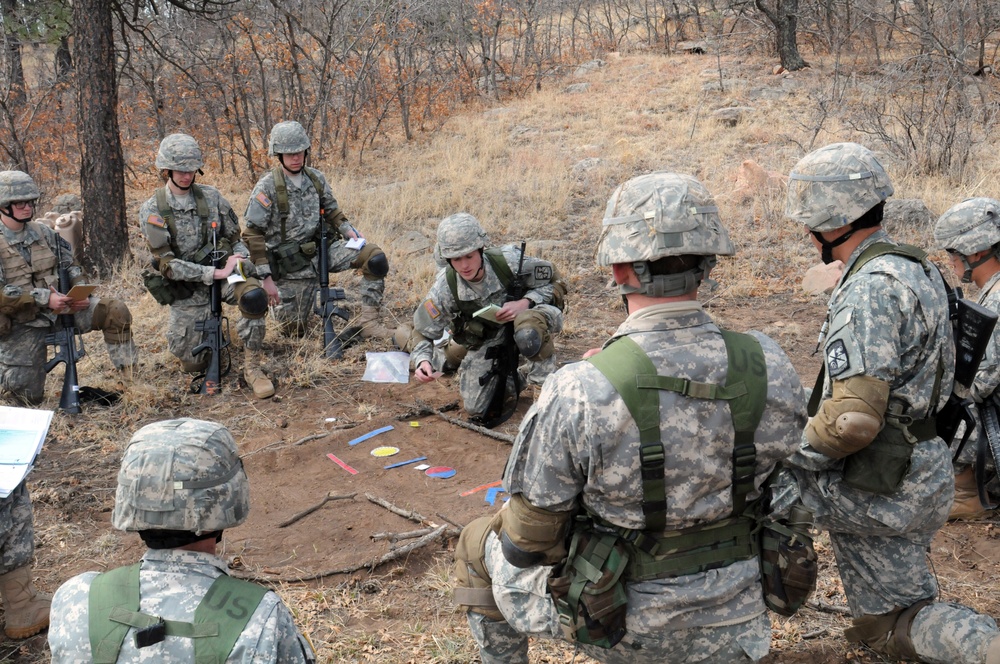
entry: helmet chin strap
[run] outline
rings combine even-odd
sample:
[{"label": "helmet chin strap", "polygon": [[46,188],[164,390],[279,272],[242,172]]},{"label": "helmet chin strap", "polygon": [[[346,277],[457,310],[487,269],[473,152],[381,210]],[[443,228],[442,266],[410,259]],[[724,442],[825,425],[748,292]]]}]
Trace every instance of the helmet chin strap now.
[{"label": "helmet chin strap", "polygon": [[184,192],[188,191],[194,183],[196,178],[192,177],[191,183],[186,187],[179,185],[173,176],[174,171],[170,169],[169,174],[169,179],[172,184],[180,190]]},{"label": "helmet chin strap", "polygon": [[25,225],[33,219],[35,209],[32,205],[32,211],[26,219],[20,219],[15,216],[13,211],[12,202],[8,204],[7,209],[0,208],[0,212],[15,222]]},{"label": "helmet chin strap", "polygon": [[822,232],[812,230],[812,234],[821,245],[821,257],[824,264],[829,264],[833,262],[832,249],[846,242],[855,232],[856,228],[850,230],[833,241],[829,241],[824,238]]},{"label": "helmet chin strap", "polygon": [[979,260],[974,262],[970,262],[967,256],[959,253],[955,254],[959,256],[965,268],[964,272],[961,278],[961,283],[971,283],[974,269],[982,265],[997,255],[995,250],[994,250],[987,253],[984,257]]},{"label": "helmet chin strap", "polygon": [[285,165],[284,159],[285,153],[279,153],[278,155],[279,161],[284,169],[288,171],[291,175],[297,175],[303,171],[305,166],[308,159],[308,150],[305,150],[304,153],[302,166],[296,170],[292,170]]},{"label": "helmet chin strap", "polygon": [[619,284],[619,290],[624,299],[627,294],[640,293],[649,297],[657,298],[674,297],[685,295],[697,289],[702,282],[717,263],[717,258],[713,256],[703,256],[695,268],[674,274],[661,274],[653,275],[650,271],[650,263],[646,261],[638,261],[631,264],[634,271],[640,283],[638,287],[625,284]]}]

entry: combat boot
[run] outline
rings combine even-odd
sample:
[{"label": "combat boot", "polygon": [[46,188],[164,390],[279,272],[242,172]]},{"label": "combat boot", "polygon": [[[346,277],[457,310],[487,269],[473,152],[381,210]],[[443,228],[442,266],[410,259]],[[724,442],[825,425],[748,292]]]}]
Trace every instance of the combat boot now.
[{"label": "combat boot", "polygon": [[275,391],[273,384],[261,368],[258,353],[249,349],[245,349],[244,360],[244,378],[248,386],[250,386],[256,398],[261,399],[265,399],[274,395]]},{"label": "combat boot", "polygon": [[973,467],[971,466],[955,475],[955,495],[954,502],[949,515],[949,520],[974,518],[983,515],[986,511],[980,500]]},{"label": "combat boot", "polygon": [[35,635],[48,627],[51,601],[51,594],[37,592],[33,585],[30,566],[24,566],[0,576],[0,591],[2,595],[5,612],[5,635],[12,639],[22,639]]},{"label": "combat boot", "polygon": [[381,319],[381,312],[380,308],[369,305],[362,305],[360,315],[356,323],[361,329],[361,334],[362,338],[367,339],[373,338],[381,340],[389,340],[392,336],[392,332],[383,325]]},{"label": "combat boot", "polygon": [[409,343],[413,330],[412,326],[404,323],[397,327],[392,336],[392,340],[394,347],[402,351],[409,352],[412,350],[412,345]]}]

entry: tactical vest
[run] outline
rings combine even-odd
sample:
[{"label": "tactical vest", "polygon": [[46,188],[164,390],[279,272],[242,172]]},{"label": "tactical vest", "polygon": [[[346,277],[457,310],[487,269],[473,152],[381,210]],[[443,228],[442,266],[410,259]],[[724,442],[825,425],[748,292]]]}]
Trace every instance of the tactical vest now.
[{"label": "tactical vest", "polygon": [[[156,190],[156,200],[158,212],[167,224],[170,236],[170,247],[174,256],[183,260],[201,265],[211,265],[211,256],[215,248],[209,237],[209,212],[207,200],[201,188],[195,184],[191,184],[191,191],[195,201],[198,216],[201,223],[201,247],[190,255],[181,255],[175,240],[177,233],[173,210],[168,203],[166,186]],[[219,248],[227,252],[227,256],[232,253],[232,246],[227,238],[218,238]]]},{"label": "tactical vest", "polygon": [[[915,246],[906,244],[897,245],[885,242],[876,242],[864,250],[846,274],[841,278],[841,283],[845,283],[865,265],[872,260],[885,255],[896,255],[921,264],[926,274],[930,277],[930,271],[934,266],[927,261],[927,252]],[[913,421],[905,427],[919,442],[937,437],[936,415],[932,412],[925,418]],[[816,414],[822,397],[825,377],[826,363],[824,358],[808,403],[807,412],[810,417]],[[931,410],[933,411],[939,399],[944,370],[943,361],[939,358],[935,382],[931,400]]]},{"label": "tactical vest", "polygon": [[[275,196],[280,218],[281,238],[282,243],[286,243],[286,222],[290,211],[287,187],[282,167],[273,167],[272,172],[275,185]],[[323,192],[323,187],[317,175],[307,167],[303,167],[304,172],[312,183],[320,201],[319,217],[324,220],[324,212],[321,201]],[[330,228],[331,233],[339,234],[339,230]]]},{"label": "tactical vest", "polygon": [[[196,609],[193,622],[162,620],[165,631],[160,634],[193,639],[194,661],[198,664],[221,664],[225,662],[263,597],[268,592],[266,588],[222,574],[216,579]],[[117,660],[125,637],[131,627],[143,631],[161,624],[161,618],[139,612],[140,603],[139,582],[140,563],[99,574],[92,582],[89,593],[89,633],[93,663],[98,664],[114,664]]]},{"label": "tactical vest", "polygon": [[4,281],[8,285],[20,287],[24,289],[39,288],[47,289],[51,286],[58,286],[58,262],[55,254],[45,240],[45,235],[38,222],[30,221],[25,225],[25,232],[31,227],[41,239],[29,245],[30,255],[30,266],[19,251],[6,241],[0,233],[0,261],[2,265]]},{"label": "tactical vest", "polygon": [[[766,362],[759,342],[750,335],[721,330],[727,351],[728,366],[725,386],[658,374],[654,365],[639,345],[626,335],[587,360],[603,373],[616,389],[637,425],[640,433],[639,447],[643,492],[642,506],[646,527],[640,530],[617,527],[594,515],[588,515],[597,524],[616,533],[631,546],[625,578],[634,581],[687,575],[727,566],[756,556],[755,517],[747,511],[747,496],[754,488],[756,460],[755,434],[765,407],[768,388]],[[664,447],[660,435],[659,390],[673,391],[690,398],[728,401],[735,434],[732,462],[732,514],[717,521],[675,531],[664,532],[667,503],[664,473]]]},{"label": "tactical vest", "polygon": [[[452,336],[457,343],[474,350],[495,336],[502,326],[481,318],[474,317],[474,313],[481,308],[475,301],[460,300],[458,294],[458,276],[454,268],[449,264],[445,269],[446,279],[451,293],[459,312],[451,322]],[[514,276],[500,248],[483,249],[483,255],[489,262],[500,281],[504,289],[508,288]]]}]

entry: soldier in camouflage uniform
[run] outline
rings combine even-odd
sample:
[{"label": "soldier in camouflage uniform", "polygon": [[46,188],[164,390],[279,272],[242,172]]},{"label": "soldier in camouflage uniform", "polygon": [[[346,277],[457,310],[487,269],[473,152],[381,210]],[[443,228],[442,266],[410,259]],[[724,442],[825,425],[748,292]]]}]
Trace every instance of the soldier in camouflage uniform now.
[{"label": "soldier in camouflage uniform", "polygon": [[[635,545],[619,542],[632,557],[624,572],[627,603],[624,638],[611,648],[581,645],[584,653],[603,662],[713,662],[721,664],[759,661],[770,649],[770,622],[764,604],[756,555],[746,540],[734,560],[694,561],[692,551],[726,539],[721,533],[738,506],[734,484],[737,435],[730,404],[711,395],[730,379],[729,342],[697,301],[698,288],[720,256],[735,253],[710,193],[694,178],[667,172],[635,177],[618,188],[608,202],[597,254],[599,265],[611,267],[630,314],[611,339],[590,360],[564,366],[545,382],[538,400],[525,416],[504,473],[504,486],[512,498],[496,517],[479,519],[465,527],[456,550],[456,602],[471,607],[467,616],[485,664],[528,662],[526,635],[555,639],[564,634],[552,592],[560,558],[567,555],[566,529],[616,533]],[[756,450],[742,476],[750,497],[755,496],[777,462],[795,451],[806,415],[802,387],[790,361],[774,341],[759,332],[738,336],[757,349],[751,365],[758,382],[762,415],[751,440]],[[651,362],[652,380],[679,388],[656,388],[652,421],[660,442],[659,471],[646,477],[645,460],[656,469],[656,452],[646,456],[647,439],[630,412],[632,406],[596,361],[619,346],[634,346]],[[643,551],[672,537],[678,551],[651,557]],[[674,566],[671,572],[640,574],[631,565],[641,562],[645,567]],[[687,543],[681,530],[706,540]],[[696,561],[703,571],[687,569]]]},{"label": "soldier in camouflage uniform", "polygon": [[[399,345],[409,352],[416,379],[420,382],[430,382],[438,371],[458,369],[459,389],[466,411],[472,416],[482,416],[486,411],[498,383],[495,377],[481,385],[480,378],[490,372],[494,361],[488,358],[488,350],[504,341],[499,326],[471,318],[465,310],[477,310],[491,304],[502,307],[496,318],[499,323],[514,323],[514,339],[520,352],[528,361],[525,377],[529,383],[541,384],[556,367],[552,335],[561,331],[563,322],[560,297],[565,292],[555,280],[554,267],[547,261],[525,256],[521,268],[527,290],[523,298],[506,303],[507,287],[492,260],[503,261],[512,277],[521,261],[521,249],[511,245],[489,250],[487,235],[476,218],[464,212],[444,218],[438,226],[435,258],[443,266],[423,303],[415,310],[412,327],[401,326],[396,335]],[[447,328],[453,333],[446,348],[435,347],[434,340],[441,338]],[[448,280],[455,280],[454,290]]]},{"label": "soldier in camouflage uniform", "polygon": [[299,122],[287,121],[273,126],[269,139],[269,154],[278,158],[280,165],[265,173],[251,193],[244,217],[244,240],[247,245],[284,334],[303,336],[309,317],[313,314],[318,284],[318,252],[322,221],[327,224],[329,272],[334,273],[354,269],[361,269],[361,313],[356,322],[363,338],[389,338],[389,332],[380,324],[385,278],[390,266],[383,251],[367,239],[362,247],[354,249],[347,247],[347,241],[364,239],[361,233],[351,225],[337,203],[323,173],[305,165],[311,142]]},{"label": "soldier in camouflage uniform", "polygon": [[[948,252],[956,275],[965,283],[975,283],[979,290],[978,303],[995,312],[1000,312],[1000,260],[997,255],[1000,244],[1000,201],[980,197],[966,200],[950,208],[935,222],[934,235],[936,244]],[[987,486],[993,495],[1000,494],[993,455],[989,448],[982,422],[978,422],[955,464],[955,499],[949,519],[976,517],[985,514],[986,510],[980,500],[974,466],[980,445],[985,445],[986,460],[984,477],[988,480]],[[993,399],[1000,382],[1000,326],[994,331],[970,391],[974,402],[981,403]]]},{"label": "soldier in camouflage uniform", "polygon": [[186,418],[153,423],[137,431],[126,448],[120,469],[112,521],[114,527],[129,532],[138,532],[148,549],[139,564],[102,573],[87,572],[72,578],[59,588],[53,600],[49,642],[53,663],[102,662],[189,662],[200,661],[272,663],[314,662],[313,650],[294,625],[290,611],[273,591],[228,577],[226,562],[215,554],[224,529],[237,526],[246,520],[250,505],[248,480],[233,436],[224,426],[211,422]]},{"label": "soldier in camouflage uniform", "polygon": [[[267,296],[256,277],[253,264],[247,259],[250,253],[241,240],[238,220],[229,203],[214,186],[194,184],[204,164],[201,150],[194,138],[184,134],[170,134],[161,141],[155,162],[165,185],[139,209],[139,223],[153,256],[154,272],[144,274],[146,283],[157,302],[171,306],[167,332],[168,348],[180,361],[184,371],[193,374],[204,372],[210,359],[208,351],[195,356],[191,351],[203,342],[204,334],[196,329],[198,323],[211,317],[211,288],[214,280],[227,280],[222,289],[223,300],[238,306],[241,316],[237,324],[237,332],[244,344],[244,378],[257,398],[268,398],[274,394],[273,384],[262,371],[260,352],[265,334],[265,319],[267,312]],[[214,268],[212,253],[216,239],[220,250],[227,251],[225,266]],[[231,284],[228,279],[237,269],[244,279]]]},{"label": "soldier in camouflage uniform", "polygon": [[1000,664],[1000,633],[994,620],[960,604],[934,602],[938,587],[925,559],[933,537],[946,520],[955,494],[949,449],[936,434],[934,416],[952,391],[955,358],[945,283],[937,270],[922,260],[923,254],[898,248],[881,228],[884,200],[894,192],[888,176],[872,152],[855,143],[839,143],[816,150],[798,162],[789,176],[786,216],[806,227],[825,264],[840,259],[846,270],[832,293],[823,330],[824,366],[810,406],[811,417],[798,452],[786,463],[792,471],[783,475],[784,490],[777,493],[775,508],[780,510],[800,499],[815,515],[816,526],[828,531],[854,624],[846,633],[848,641],[863,643],[891,660],[961,664]]},{"label": "soldier in camouflage uniform", "polygon": [[102,330],[107,349],[114,366],[120,370],[134,367],[137,361],[137,351],[132,339],[130,310],[121,300],[92,297],[76,301],[58,292],[60,267],[67,268],[73,285],[85,282],[82,268],[74,263],[70,246],[52,228],[31,220],[40,192],[30,176],[20,171],[0,171],[0,329],[0,388],[23,405],[38,405],[44,397],[46,350],[46,336],[52,333],[61,312],[70,311],[75,314],[75,326],[80,331]]}]

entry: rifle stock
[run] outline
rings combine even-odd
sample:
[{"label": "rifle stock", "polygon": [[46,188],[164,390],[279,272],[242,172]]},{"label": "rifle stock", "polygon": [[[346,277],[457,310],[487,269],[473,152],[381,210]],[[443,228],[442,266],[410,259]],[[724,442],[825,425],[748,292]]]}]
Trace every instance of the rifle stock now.
[{"label": "rifle stock", "polygon": [[[203,341],[191,351],[194,357],[206,351],[210,354],[204,377],[197,391],[199,394],[214,395],[221,392],[222,369],[221,360],[222,350],[229,346],[229,341],[225,332],[226,322],[222,315],[222,280],[215,279],[212,284],[210,294],[210,306],[211,314],[209,318],[195,323],[195,330],[203,332]],[[213,241],[212,264],[215,269],[225,266],[226,252],[218,250],[217,222],[212,223]]]},{"label": "rifle stock", "polygon": [[335,315],[342,318],[346,323],[350,317],[347,311],[336,302],[346,300],[344,288],[330,288],[329,283],[329,271],[328,236],[327,223],[321,214],[320,227],[320,238],[318,264],[319,280],[318,302],[314,305],[314,311],[322,318],[324,328],[323,341],[324,355],[329,359],[341,359],[343,355],[343,343],[335,331],[332,319]]},{"label": "rifle stock", "polygon": [[[46,374],[62,362],[65,366],[65,371],[59,409],[67,413],[76,414],[81,412],[76,361],[86,355],[81,334],[76,330],[74,313],[59,313],[57,330],[46,336],[45,343],[56,348],[53,358],[46,363],[45,368]],[[57,238],[57,253],[59,284],[61,294],[67,294],[72,286],[68,271],[62,264],[61,255],[61,247]]]}]

